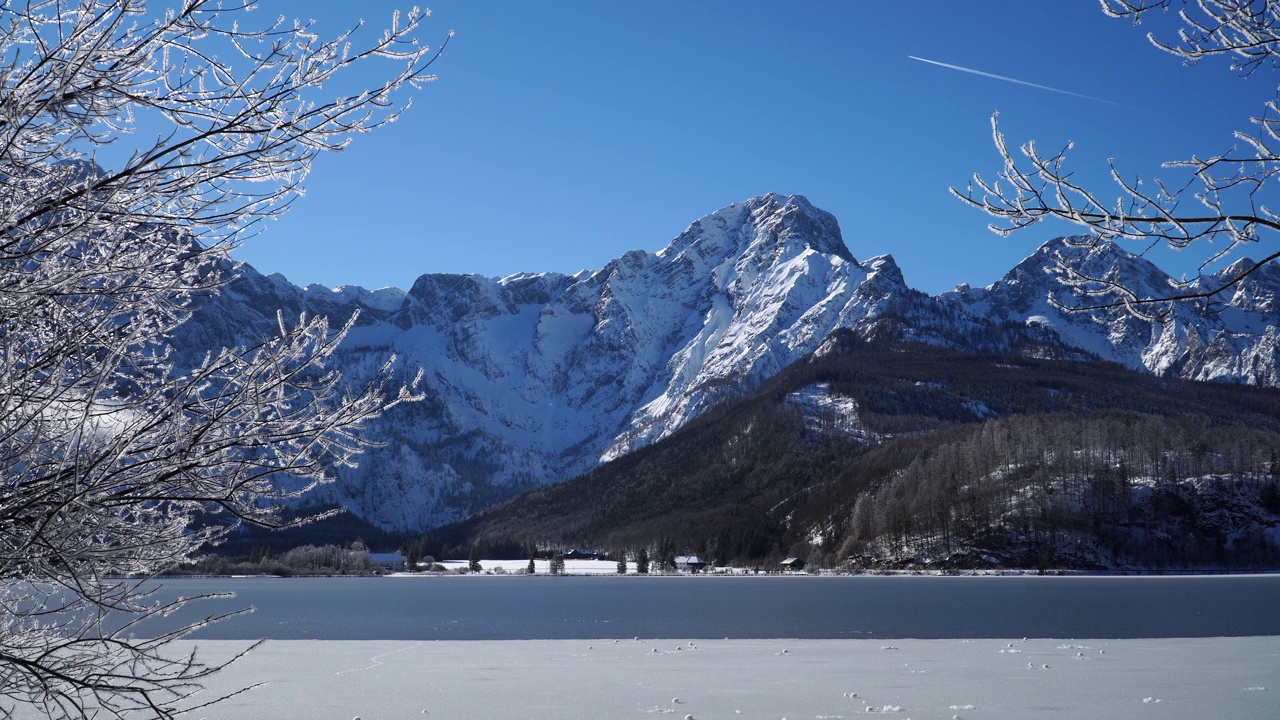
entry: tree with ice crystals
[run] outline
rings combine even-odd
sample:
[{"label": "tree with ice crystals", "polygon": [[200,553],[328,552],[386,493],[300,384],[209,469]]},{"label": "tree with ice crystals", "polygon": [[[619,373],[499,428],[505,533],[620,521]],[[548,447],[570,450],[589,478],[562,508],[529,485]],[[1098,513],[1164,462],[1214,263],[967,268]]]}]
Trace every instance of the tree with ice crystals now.
[{"label": "tree with ice crystals", "polygon": [[[235,276],[227,254],[262,222],[284,211],[318,152],[343,148],[352,136],[391,121],[408,105],[393,95],[430,79],[428,68],[439,54],[414,40],[425,13],[396,14],[388,31],[367,39],[354,30],[324,41],[304,23],[248,15],[252,2],[201,0],[144,3],[139,0],[20,0],[0,4],[0,393],[0,716],[24,705],[47,717],[173,717],[216,669],[170,644],[217,617],[145,640],[137,624],[190,602],[157,603],[139,580],[182,561],[241,522],[278,527],[280,506],[326,480],[332,467],[352,464],[367,444],[361,431],[391,405],[416,399],[415,382],[394,388],[390,360],[376,375],[351,385],[327,365],[350,326],[332,329],[323,317],[279,318],[279,333],[252,346],[213,351],[194,371],[172,367],[166,339],[200,301]],[[356,94],[323,98],[318,89],[355,67],[386,64],[386,79]],[[111,162],[97,160],[126,143],[133,149]]]},{"label": "tree with ice crystals", "polygon": [[[1091,233],[1067,241],[1084,249],[1107,239],[1136,242],[1140,252],[1163,244],[1176,249],[1221,243],[1205,254],[1198,277],[1174,283],[1166,294],[1144,294],[1133,279],[1093,276],[1080,267],[1080,253],[1060,256],[1057,270],[1063,281],[1087,301],[1073,309],[1124,308],[1143,316],[1166,317],[1178,301],[1221,302],[1223,295],[1264,265],[1280,257],[1280,250],[1237,267],[1226,278],[1205,274],[1208,267],[1280,230],[1280,216],[1266,204],[1280,178],[1280,100],[1272,99],[1252,121],[1253,130],[1234,133],[1239,146],[1223,154],[1169,162],[1163,166],[1178,178],[1145,183],[1125,178],[1112,162],[1111,177],[1120,195],[1113,205],[1099,192],[1076,183],[1064,163],[1071,145],[1053,154],[1042,154],[1033,141],[1022,146],[1016,154],[1010,149],[994,115],[992,119],[993,139],[1004,164],[993,183],[977,175],[964,191],[952,187],[952,194],[997,218],[990,227],[1002,236],[1052,217],[1081,225]],[[1190,63],[1218,56],[1228,56],[1232,70],[1243,75],[1280,67],[1280,0],[1199,0],[1177,11],[1182,27],[1175,41],[1168,43],[1148,33],[1153,45]],[[1154,10],[1168,11],[1174,3],[1169,0],[1100,0],[1105,14],[1138,22]]]}]

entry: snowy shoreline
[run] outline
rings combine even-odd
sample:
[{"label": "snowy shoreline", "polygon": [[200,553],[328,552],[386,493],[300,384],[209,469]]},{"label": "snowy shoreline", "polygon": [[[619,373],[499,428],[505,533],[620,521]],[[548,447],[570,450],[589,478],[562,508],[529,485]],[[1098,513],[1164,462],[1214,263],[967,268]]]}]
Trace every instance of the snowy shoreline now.
[{"label": "snowy shoreline", "polygon": [[[1033,569],[972,569],[948,571],[938,570],[869,570],[808,572],[794,571],[754,572],[747,568],[731,567],[715,567],[696,573],[651,571],[644,575],[636,574],[635,562],[629,562],[626,577],[835,577],[840,578],[861,577],[1109,577],[1267,577],[1280,575],[1280,569],[1167,571],[1162,572],[1129,570],[1052,570],[1044,572]],[[387,577],[452,577],[462,574],[473,576],[505,576],[526,574],[528,560],[480,560],[482,573],[456,573],[469,565],[467,560],[449,560],[437,562],[447,568],[447,572],[389,573]],[[584,576],[590,575],[619,576],[616,562],[601,560],[566,560],[563,575]],[[544,560],[535,561],[536,575],[549,575],[548,562]]]},{"label": "snowy shoreline", "polygon": [[[869,569],[810,572],[792,570],[786,571],[758,572],[744,567],[710,567],[697,573],[653,570],[643,575],[637,573],[635,561],[628,561],[626,577],[886,577],[1137,577],[1260,577],[1280,575],[1280,569],[1155,571],[1129,570],[1047,570],[1007,568],[950,570],[926,569]],[[310,574],[289,575],[257,574],[168,574],[160,578],[230,578],[381,577],[414,577],[423,578],[468,576],[472,577],[527,576],[528,560],[507,560],[481,559],[481,572],[468,572],[469,560],[444,560],[435,562],[444,571],[394,572],[364,575]],[[621,576],[614,560],[565,559],[562,576]],[[549,560],[536,559],[534,575],[551,576]]]},{"label": "snowy shoreline", "polygon": [[[248,720],[285,717],[374,719],[407,717],[586,720],[663,715],[685,718],[838,719],[879,713],[902,719],[1013,719],[1047,717],[1132,718],[1273,718],[1280,685],[1280,637],[1141,640],[674,640],[376,641],[268,641],[215,678],[201,700],[261,681],[268,684],[195,713],[198,718]],[[250,643],[242,641],[189,641],[208,659],[227,658]]]}]

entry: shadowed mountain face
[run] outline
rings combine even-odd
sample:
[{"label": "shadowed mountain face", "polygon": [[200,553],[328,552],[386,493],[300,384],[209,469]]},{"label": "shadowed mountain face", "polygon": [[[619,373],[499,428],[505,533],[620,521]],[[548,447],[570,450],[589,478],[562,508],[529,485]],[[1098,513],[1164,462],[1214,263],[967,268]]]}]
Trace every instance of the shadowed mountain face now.
[{"label": "shadowed mountain face", "polygon": [[[212,347],[252,343],[275,332],[277,312],[327,314],[337,323],[360,311],[359,323],[342,347],[340,369],[353,381],[369,375],[392,353],[407,376],[423,367],[429,400],[393,411],[371,430],[385,445],[322,490],[320,500],[336,502],[387,529],[416,530],[456,519],[525,490],[563,480],[667,436],[718,403],[740,396],[820,346],[835,329],[846,328],[856,337],[912,341],[961,350],[1084,360],[1101,358],[1167,375],[1277,385],[1277,273],[1256,273],[1219,314],[1200,317],[1188,310],[1164,326],[1115,313],[1066,313],[1047,302],[1048,295],[1065,291],[1053,267],[1056,252],[1082,252],[1063,241],[1050,242],[990,287],[931,296],[909,289],[891,256],[883,255],[859,262],[846,246],[835,218],[799,197],[768,195],[730,206],[698,220],[660,252],[629,251],[596,272],[523,274],[497,279],[469,275],[424,274],[408,291],[294,286],[278,275],[264,276],[249,268],[219,296],[207,298],[174,340],[179,364],[194,365]],[[1088,251],[1098,266],[1157,286],[1168,279],[1147,262],[1104,243]]]},{"label": "shadowed mountain face", "polygon": [[1111,363],[1084,363],[987,355],[922,345],[864,340],[839,329],[813,355],[782,370],[743,399],[711,409],[666,438],[565,482],[533,491],[432,532],[450,546],[512,544],[599,548],[616,554],[644,547],[695,553],[718,564],[775,566],[788,555],[818,566],[875,569],[1040,568],[1044,569],[1275,568],[1280,556],[1280,391],[1230,384],[1161,379]]}]

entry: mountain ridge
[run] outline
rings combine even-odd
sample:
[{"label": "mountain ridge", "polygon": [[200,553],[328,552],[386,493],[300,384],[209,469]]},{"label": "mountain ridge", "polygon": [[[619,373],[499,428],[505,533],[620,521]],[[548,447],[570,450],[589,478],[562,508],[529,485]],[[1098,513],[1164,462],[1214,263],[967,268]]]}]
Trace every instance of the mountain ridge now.
[{"label": "mountain ridge", "polygon": [[[279,275],[263,275],[247,265],[221,295],[205,298],[173,340],[179,365],[194,366],[212,346],[249,344],[276,331],[278,315],[327,314],[335,324],[361,313],[338,356],[342,371],[354,381],[369,374],[393,353],[406,374],[425,369],[427,401],[394,410],[369,431],[386,445],[321,489],[317,500],[339,503],[388,530],[418,530],[452,521],[530,488],[573,477],[669,435],[716,404],[733,399],[815,350],[838,328],[860,337],[921,342],[954,349],[1082,360],[1098,358],[1177,377],[1280,385],[1275,294],[1280,291],[1280,272],[1255,274],[1224,303],[1225,318],[1205,319],[1186,311],[1161,328],[1118,311],[1070,314],[1045,299],[1065,287],[1049,265],[1054,253],[1073,252],[1069,242],[1051,241],[990,286],[930,296],[910,288],[890,254],[859,261],[847,247],[837,219],[799,196],[768,194],[729,206],[700,218],[657,253],[634,249],[593,272],[515,274],[502,278],[455,274],[424,274],[408,289],[296,287]],[[1088,248],[1103,271],[1139,272],[1144,282],[1161,282],[1157,267],[1109,245]]]}]

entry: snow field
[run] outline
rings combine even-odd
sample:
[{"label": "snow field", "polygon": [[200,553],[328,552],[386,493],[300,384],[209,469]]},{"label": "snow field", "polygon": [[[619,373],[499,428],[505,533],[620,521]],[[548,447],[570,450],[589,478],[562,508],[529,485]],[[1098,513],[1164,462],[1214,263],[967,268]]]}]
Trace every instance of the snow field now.
[{"label": "snow field", "polygon": [[[1145,718],[1275,718],[1280,681],[1280,637],[1145,640],[908,640],[717,640],[395,641],[269,641],[217,678],[207,692],[227,691],[256,681],[268,684],[193,715],[211,720],[250,720],[285,717],[350,719],[421,718],[600,720],[606,718],[646,717],[817,720],[877,716],[906,719]],[[226,657],[246,643],[233,641],[201,641],[199,647],[209,658]]]}]

